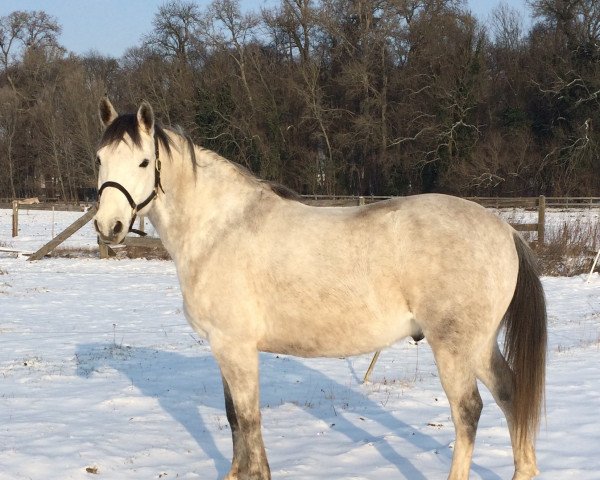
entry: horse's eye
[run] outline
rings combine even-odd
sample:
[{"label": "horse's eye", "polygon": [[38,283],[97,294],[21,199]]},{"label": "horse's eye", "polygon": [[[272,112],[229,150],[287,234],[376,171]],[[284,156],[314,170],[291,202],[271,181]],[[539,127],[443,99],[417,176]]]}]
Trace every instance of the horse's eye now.
[{"label": "horse's eye", "polygon": [[139,167],[144,168],[145,168],[149,165],[149,161],[148,159],[144,159],[140,164]]},{"label": "horse's eye", "polygon": [[98,155],[96,158],[96,165],[99,166],[101,165],[101,161]]}]

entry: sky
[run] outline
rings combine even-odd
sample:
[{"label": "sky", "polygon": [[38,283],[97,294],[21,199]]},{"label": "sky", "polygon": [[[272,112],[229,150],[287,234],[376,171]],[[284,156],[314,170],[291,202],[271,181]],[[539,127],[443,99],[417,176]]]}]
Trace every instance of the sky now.
[{"label": "sky", "polygon": [[[121,56],[127,48],[138,45],[142,37],[151,31],[153,18],[160,5],[164,4],[167,0],[0,0],[0,16],[4,16],[15,10],[42,10],[57,18],[63,29],[59,42],[69,51],[81,54],[94,50],[101,54],[117,57]],[[484,22],[490,13],[498,4],[500,0],[468,0],[468,4],[473,13]],[[278,4],[277,0],[241,0],[243,10],[259,11],[260,7]],[[505,3],[522,12],[525,25],[529,23],[529,13],[524,0],[504,0]],[[201,7],[209,4],[211,0],[198,0],[197,2]]]}]

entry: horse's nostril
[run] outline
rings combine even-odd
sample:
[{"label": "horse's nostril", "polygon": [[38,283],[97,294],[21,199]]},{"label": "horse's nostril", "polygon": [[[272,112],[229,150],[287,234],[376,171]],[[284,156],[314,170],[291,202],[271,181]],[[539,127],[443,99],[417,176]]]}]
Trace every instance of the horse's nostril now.
[{"label": "horse's nostril", "polygon": [[117,221],[113,229],[114,234],[120,234],[123,229],[123,225],[121,221]]}]

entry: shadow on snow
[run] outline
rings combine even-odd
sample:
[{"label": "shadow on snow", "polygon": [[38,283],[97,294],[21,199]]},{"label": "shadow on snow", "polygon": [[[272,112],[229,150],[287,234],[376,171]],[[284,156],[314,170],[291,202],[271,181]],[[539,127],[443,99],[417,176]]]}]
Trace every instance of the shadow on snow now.
[{"label": "shadow on snow", "polygon": [[[229,469],[230,462],[217,446],[210,432],[214,427],[208,427],[199,411],[201,406],[222,410],[225,415],[220,372],[212,356],[206,352],[198,351],[196,356],[185,356],[176,352],[138,347],[120,346],[109,343],[79,344],[76,356],[78,361],[77,374],[85,379],[101,368],[109,367],[125,375],[143,395],[158,399],[162,409],[183,426],[214,463],[219,476],[225,476]],[[296,403],[307,413],[328,424],[335,424],[335,430],[357,444],[371,441],[381,456],[396,468],[405,478],[413,480],[427,480],[411,461],[397,453],[385,438],[374,436],[336,412],[341,410],[359,413],[380,424],[424,452],[436,451],[447,457],[450,464],[451,450],[441,443],[394,416],[379,403],[373,401],[361,393],[341,384],[319,371],[292,357],[263,354],[261,358],[261,410],[265,409],[265,399],[281,398],[281,403]],[[487,480],[502,480],[499,476],[484,467],[474,464],[471,469]],[[335,405],[335,400],[322,401],[315,407],[315,396],[326,394],[325,388],[335,393],[335,399],[343,399],[343,405]],[[269,408],[276,409],[278,405],[268,404]]]}]

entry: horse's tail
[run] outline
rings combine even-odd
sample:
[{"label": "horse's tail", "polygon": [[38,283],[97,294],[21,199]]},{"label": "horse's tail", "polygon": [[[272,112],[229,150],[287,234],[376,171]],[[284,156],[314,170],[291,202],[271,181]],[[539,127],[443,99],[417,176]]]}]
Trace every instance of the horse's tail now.
[{"label": "horse's tail", "polygon": [[516,289],[504,319],[506,329],[505,342],[505,356],[515,376],[513,406],[516,438],[517,444],[529,440],[534,441],[540,421],[545,389],[545,369],[547,342],[547,323],[545,297],[538,273],[537,261],[532,251],[518,233],[514,232],[514,240],[518,256],[519,266]]}]

